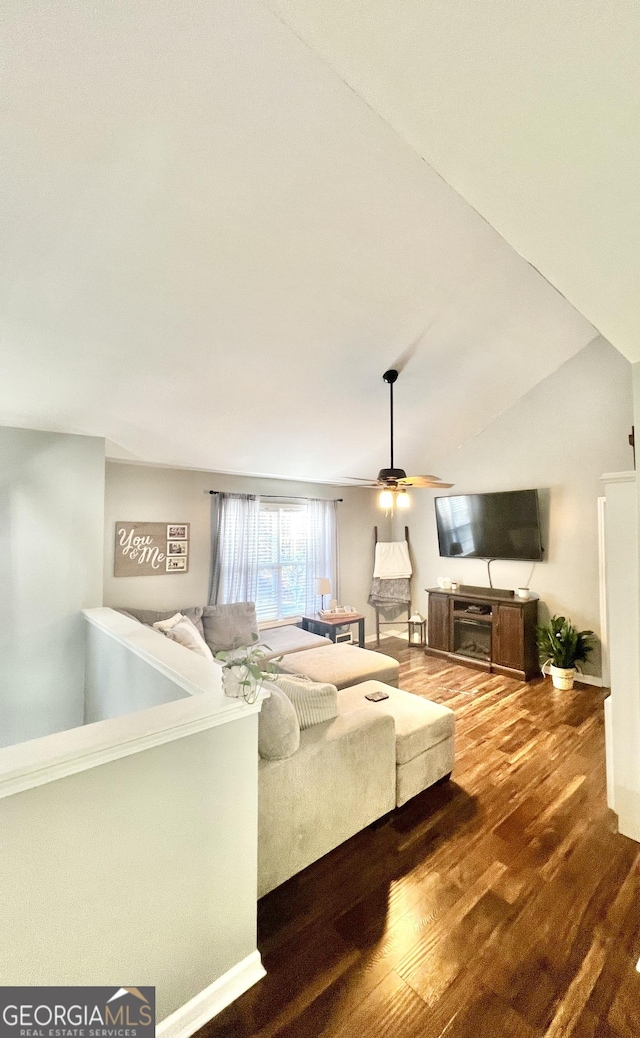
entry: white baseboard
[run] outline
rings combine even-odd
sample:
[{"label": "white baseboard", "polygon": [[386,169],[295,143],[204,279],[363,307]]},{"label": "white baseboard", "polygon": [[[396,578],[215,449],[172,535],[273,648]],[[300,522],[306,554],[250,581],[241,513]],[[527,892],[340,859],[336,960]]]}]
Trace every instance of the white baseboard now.
[{"label": "white baseboard", "polygon": [[[381,640],[387,637],[395,637],[408,641],[408,634],[407,630],[393,629],[388,629],[384,630],[381,630],[380,634]],[[365,644],[369,644],[376,643],[376,634],[372,634],[365,637]],[[405,626],[406,628],[406,621]]]},{"label": "white baseboard", "polygon": [[266,972],[261,962],[260,953],[256,950],[158,1024],[156,1028],[156,1038],[187,1038],[219,1013],[264,976]]},{"label": "white baseboard", "polygon": [[575,680],[578,682],[587,684],[598,687],[605,687],[602,677],[593,675],[586,674],[582,674],[578,673]]}]

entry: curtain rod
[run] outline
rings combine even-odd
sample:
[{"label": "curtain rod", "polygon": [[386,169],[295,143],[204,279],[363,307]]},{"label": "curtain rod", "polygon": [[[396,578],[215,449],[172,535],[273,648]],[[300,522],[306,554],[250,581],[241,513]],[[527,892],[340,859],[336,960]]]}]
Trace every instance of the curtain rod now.
[{"label": "curtain rod", "polygon": [[[251,495],[263,498],[283,499],[290,500],[309,500],[308,498],[286,494],[271,495],[261,494]],[[217,495],[225,492],[214,490],[209,490],[209,495]],[[321,499],[324,500],[333,500],[338,502],[342,502],[345,499],[339,498],[337,499]]]}]

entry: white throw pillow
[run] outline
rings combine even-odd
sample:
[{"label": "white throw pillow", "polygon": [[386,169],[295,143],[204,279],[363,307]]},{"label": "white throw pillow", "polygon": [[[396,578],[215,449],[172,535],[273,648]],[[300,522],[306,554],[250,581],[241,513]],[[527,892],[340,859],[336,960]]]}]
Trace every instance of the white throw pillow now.
[{"label": "white throw pillow", "polygon": [[167,619],[155,622],[153,628],[164,634],[170,639],[206,658],[213,661],[213,656],[208,646],[191,620],[179,612]]},{"label": "white throw pillow", "polygon": [[306,677],[281,674],[270,675],[270,680],[292,701],[302,731],[319,723],[335,718],[338,713],[338,699],[336,686],[328,683],[315,682]]}]

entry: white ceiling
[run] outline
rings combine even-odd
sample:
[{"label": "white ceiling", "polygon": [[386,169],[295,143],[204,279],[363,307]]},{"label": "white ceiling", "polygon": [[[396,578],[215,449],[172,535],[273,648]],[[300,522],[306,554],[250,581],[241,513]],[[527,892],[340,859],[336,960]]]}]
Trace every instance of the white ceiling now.
[{"label": "white ceiling", "polygon": [[5,159],[0,177],[0,339],[2,351],[0,423],[106,436],[116,454],[170,465],[315,479],[373,475],[387,460],[387,391],[381,373],[404,356],[406,364],[396,389],[396,462],[412,472],[432,472],[438,458],[483,428],[592,339],[597,332],[317,56],[268,7],[252,0],[121,0],[116,4],[4,0],[5,63],[0,144]]},{"label": "white ceiling", "polygon": [[640,125],[640,4],[632,0],[393,0],[267,0],[273,8],[511,244],[551,281],[629,360],[640,361]]}]

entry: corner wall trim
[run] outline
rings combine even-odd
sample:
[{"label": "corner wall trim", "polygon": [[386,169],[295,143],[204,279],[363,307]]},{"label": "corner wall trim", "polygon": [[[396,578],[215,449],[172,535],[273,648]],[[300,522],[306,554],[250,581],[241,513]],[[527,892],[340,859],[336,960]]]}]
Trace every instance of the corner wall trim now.
[{"label": "corner wall trim", "polygon": [[158,1024],[156,1028],[156,1038],[187,1038],[219,1013],[264,976],[266,972],[262,965],[260,953],[256,950]]}]

